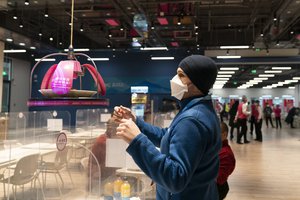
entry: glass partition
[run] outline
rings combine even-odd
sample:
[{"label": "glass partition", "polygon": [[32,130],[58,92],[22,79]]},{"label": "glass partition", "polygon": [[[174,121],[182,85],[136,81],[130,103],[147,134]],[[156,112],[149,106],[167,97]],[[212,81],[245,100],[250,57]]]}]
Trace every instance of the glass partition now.
[{"label": "glass partition", "polygon": [[[4,114],[0,116],[2,120],[3,125],[7,124],[7,129],[6,138],[1,139],[0,154],[0,199],[81,199],[150,199],[155,199],[155,190],[149,178],[139,169],[130,156],[126,153],[127,143],[115,136],[115,130],[116,126],[112,126],[111,122],[107,123],[108,118],[101,118],[101,110],[97,115],[100,119],[93,126],[92,130],[97,130],[100,126],[104,131],[94,131],[99,134],[90,134],[90,132],[80,131],[72,134],[68,129],[68,113],[60,113],[53,117],[53,112],[35,112],[23,113],[23,116],[16,113],[12,113],[6,116]],[[64,119],[60,122],[52,119]],[[105,123],[101,122],[107,119]],[[12,127],[14,122],[15,128]]]},{"label": "glass partition", "polygon": [[159,113],[155,113],[154,116],[154,125],[162,128],[166,128],[170,126],[171,123],[175,117],[177,113],[177,111],[171,111],[173,112]]}]

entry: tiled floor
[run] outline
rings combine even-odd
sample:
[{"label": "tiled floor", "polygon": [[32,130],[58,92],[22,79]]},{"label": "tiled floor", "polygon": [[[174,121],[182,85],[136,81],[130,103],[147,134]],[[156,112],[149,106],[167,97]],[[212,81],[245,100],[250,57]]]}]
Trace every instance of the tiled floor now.
[{"label": "tiled floor", "polygon": [[[231,200],[300,200],[300,172],[299,168],[300,164],[300,129],[291,129],[285,125],[282,129],[269,128],[263,127],[263,136],[264,140],[262,143],[252,140],[255,139],[248,134],[248,139],[252,142],[240,145],[235,142],[236,137],[230,143],[235,154],[237,162],[235,170],[229,179],[230,189],[229,193],[226,199]],[[74,182],[73,186],[65,170],[61,173],[65,184],[61,196],[58,189],[58,185],[61,185],[59,179],[57,185],[54,174],[49,174],[47,178],[47,190],[45,190],[46,199],[69,199],[73,200],[92,199],[100,199],[89,194],[86,189],[86,173],[80,165],[79,160],[72,162],[70,168]],[[30,184],[26,185],[24,194],[22,194],[22,189],[18,187],[17,199],[42,199],[42,194],[40,189],[37,194],[35,190],[29,190]],[[3,199],[3,186],[0,182],[0,199]],[[12,195],[9,199],[14,199]]]}]

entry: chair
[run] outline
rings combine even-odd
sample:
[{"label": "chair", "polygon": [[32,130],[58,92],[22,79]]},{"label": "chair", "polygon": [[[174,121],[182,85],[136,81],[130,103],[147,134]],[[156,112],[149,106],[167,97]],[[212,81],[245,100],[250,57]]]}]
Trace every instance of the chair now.
[{"label": "chair", "polygon": [[34,186],[35,184],[36,179],[37,179],[40,185],[40,181],[38,178],[39,172],[38,167],[38,163],[40,155],[38,154],[34,154],[23,157],[19,160],[15,166],[13,175],[9,177],[5,177],[3,173],[2,178],[0,180],[3,184],[4,192],[4,196],[6,196],[5,184],[12,184],[13,186],[14,197],[16,200],[16,193],[17,187],[15,186],[23,186],[23,194],[24,192],[24,185],[31,182],[31,187],[34,180]]},{"label": "chair", "polygon": [[46,186],[46,174],[49,173],[53,173],[55,176],[56,183],[61,197],[62,195],[61,189],[58,183],[57,176],[57,174],[60,179],[62,184],[63,189],[64,187],[64,182],[61,175],[60,171],[64,170],[65,168],[69,176],[73,186],[74,186],[73,180],[68,167],[68,163],[70,156],[72,152],[69,146],[66,146],[64,150],[60,151],[58,151],[55,153],[55,157],[53,162],[50,162],[42,161],[40,166],[40,170],[42,173],[43,181],[43,185]]}]

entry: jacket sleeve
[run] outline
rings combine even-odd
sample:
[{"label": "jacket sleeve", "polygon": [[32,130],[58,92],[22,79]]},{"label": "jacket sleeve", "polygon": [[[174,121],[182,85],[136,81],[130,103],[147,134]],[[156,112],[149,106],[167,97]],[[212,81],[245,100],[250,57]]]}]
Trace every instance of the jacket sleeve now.
[{"label": "jacket sleeve", "polygon": [[169,139],[169,150],[168,155],[162,153],[158,150],[155,147],[144,134],[140,134],[128,145],[127,151],[133,158],[138,166],[151,178],[158,184],[160,185],[170,192],[175,193],[183,191],[190,180],[198,164],[203,156],[204,150],[206,147],[207,142],[205,141],[207,137],[203,137],[208,131],[200,122],[192,118],[186,118],[181,120],[180,120],[173,130]]},{"label": "jacket sleeve", "polygon": [[142,133],[146,135],[151,142],[157,147],[161,146],[160,145],[161,140],[165,133],[166,133],[167,129],[168,128],[163,128],[157,127],[143,121],[142,119],[138,118],[137,117],[136,122],[137,126],[139,127]]}]

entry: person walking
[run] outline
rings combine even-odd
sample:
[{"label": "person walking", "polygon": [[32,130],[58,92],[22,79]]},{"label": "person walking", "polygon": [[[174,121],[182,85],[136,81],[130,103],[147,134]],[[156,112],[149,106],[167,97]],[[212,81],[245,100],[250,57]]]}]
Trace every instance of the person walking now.
[{"label": "person walking", "polygon": [[254,140],[261,142],[262,142],[262,130],[261,132],[262,124],[262,111],[259,100],[258,99],[255,103],[256,108],[255,115],[255,127],[256,139]]},{"label": "person walking", "polygon": [[277,130],[279,126],[280,130],[282,128],[281,121],[281,110],[280,105],[276,105],[276,106],[273,111],[274,111],[275,116],[276,128]]},{"label": "person walking", "polygon": [[229,118],[230,134],[230,139],[231,141],[234,137],[233,132],[236,127],[237,130],[237,137],[239,134],[239,127],[236,121],[235,122],[235,118],[237,111],[239,103],[239,100],[235,100],[235,101],[231,107],[229,111]]},{"label": "person walking", "polygon": [[242,102],[239,104],[237,112],[235,118],[235,122],[237,122],[240,130],[241,127],[240,133],[237,138],[237,143],[240,144],[244,144],[240,142],[242,137],[244,138],[244,142],[245,144],[250,142],[247,139],[247,119],[250,114],[252,114],[248,111],[248,107],[247,98],[244,94],[242,97]]},{"label": "person walking", "polygon": [[264,112],[264,115],[266,122],[267,129],[269,124],[268,125],[269,121],[272,127],[273,129],[274,127],[272,119],[272,113],[273,111],[269,104],[270,103],[266,103],[266,105],[263,112]]}]

